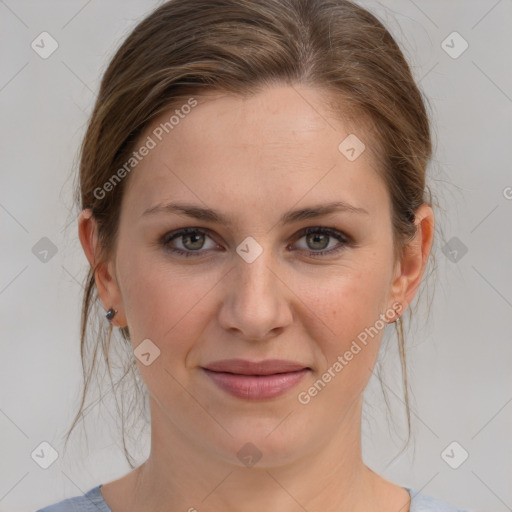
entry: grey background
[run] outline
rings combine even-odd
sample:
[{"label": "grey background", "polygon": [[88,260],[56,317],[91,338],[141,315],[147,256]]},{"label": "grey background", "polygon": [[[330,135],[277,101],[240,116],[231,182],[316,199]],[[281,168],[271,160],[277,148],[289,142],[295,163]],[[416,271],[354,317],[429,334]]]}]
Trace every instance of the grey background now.
[{"label": "grey background", "polygon": [[[429,318],[418,323],[407,335],[413,437],[406,452],[398,454],[403,442],[403,406],[393,332],[382,352],[383,373],[393,418],[389,423],[379,383],[372,377],[367,393],[368,405],[363,424],[364,457],[368,465],[391,480],[473,511],[512,511],[512,238],[509,231],[512,218],[512,1],[425,1],[399,0],[384,2],[359,2],[379,16],[400,43],[432,108],[435,156],[430,169],[430,183],[443,207],[437,213],[436,270],[429,279],[429,292],[434,296]],[[0,151],[2,156],[0,199],[1,244],[0,299],[2,345],[0,418],[2,463],[0,467],[0,511],[31,511],[128,473],[113,418],[115,406],[87,425],[88,446],[83,448],[84,439],[74,434],[71,439],[73,448],[62,454],[63,436],[75,413],[80,390],[79,321],[83,277],[88,265],[77,236],[77,225],[71,197],[77,151],[101,76],[113,52],[135,24],[161,1],[86,1],[0,0]],[[60,46],[48,59],[42,59],[30,46],[42,31],[48,31]],[[30,455],[45,440],[61,455],[47,470],[40,467]],[[470,456],[456,470],[449,466],[440,454],[455,440]],[[452,58],[440,44],[456,30],[470,45],[458,58]],[[32,251],[46,236],[58,250],[43,263]],[[149,445],[147,435],[141,438],[141,463]],[[462,450],[456,446],[449,461],[459,460]],[[420,320],[428,308],[418,304]]]}]

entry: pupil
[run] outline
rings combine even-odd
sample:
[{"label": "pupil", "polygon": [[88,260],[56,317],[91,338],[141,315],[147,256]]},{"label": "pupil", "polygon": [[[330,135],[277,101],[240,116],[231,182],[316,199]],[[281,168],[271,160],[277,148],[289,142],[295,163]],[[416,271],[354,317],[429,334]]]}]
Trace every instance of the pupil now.
[{"label": "pupil", "polygon": [[[200,240],[202,235],[198,234],[188,234],[190,235],[185,235],[185,240],[192,240],[192,243],[194,243],[193,239],[196,239],[196,241]],[[201,245],[201,244],[199,244],[199,247],[194,247],[192,248],[199,249]],[[186,243],[185,244],[186,246]]]},{"label": "pupil", "polygon": [[318,248],[321,249],[325,248],[327,245],[325,242],[326,241],[328,237],[326,235],[322,234],[313,234],[309,236],[312,237],[313,241],[313,243],[316,243],[320,237],[321,240],[322,238],[324,239],[324,243],[321,247],[316,247],[318,250]]}]

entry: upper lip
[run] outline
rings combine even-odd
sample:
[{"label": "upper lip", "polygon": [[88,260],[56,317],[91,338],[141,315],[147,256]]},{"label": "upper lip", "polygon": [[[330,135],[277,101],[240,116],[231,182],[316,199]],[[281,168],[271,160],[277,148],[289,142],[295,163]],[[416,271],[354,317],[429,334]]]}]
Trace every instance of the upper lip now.
[{"label": "upper lip", "polygon": [[301,363],[287,360],[271,359],[253,362],[248,360],[238,359],[230,359],[228,360],[223,360],[210,363],[204,367],[205,369],[218,372],[225,372],[246,375],[268,375],[280,373],[286,373],[301,370],[309,367]]}]

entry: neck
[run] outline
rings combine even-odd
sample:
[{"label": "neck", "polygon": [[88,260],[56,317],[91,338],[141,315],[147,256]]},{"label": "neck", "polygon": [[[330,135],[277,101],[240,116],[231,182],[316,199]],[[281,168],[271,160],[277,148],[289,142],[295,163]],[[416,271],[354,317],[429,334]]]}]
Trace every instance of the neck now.
[{"label": "neck", "polygon": [[[136,470],[136,482],[132,503],[132,510],[160,512],[189,511],[213,512],[221,510],[227,512],[258,512],[262,510],[286,512],[294,512],[298,510],[349,511],[353,512],[373,510],[376,493],[383,488],[379,483],[380,477],[364,465],[361,456],[361,400],[355,402],[344,418],[334,418],[329,433],[335,427],[335,436],[320,435],[310,441],[305,449],[287,453],[268,442],[270,434],[253,443],[265,452],[264,456],[251,467],[246,466],[237,459],[227,457],[224,452],[214,450],[181,430],[170,420],[156,403],[152,402],[152,442],[150,455],[147,461]],[[232,453],[236,453],[245,442],[231,440],[233,447]]]}]

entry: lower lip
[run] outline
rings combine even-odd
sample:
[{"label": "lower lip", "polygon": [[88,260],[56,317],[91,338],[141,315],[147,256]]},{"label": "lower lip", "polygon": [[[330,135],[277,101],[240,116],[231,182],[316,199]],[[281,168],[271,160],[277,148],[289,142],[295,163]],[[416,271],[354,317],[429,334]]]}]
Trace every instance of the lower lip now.
[{"label": "lower lip", "polygon": [[309,371],[309,369],[304,369],[299,371],[277,374],[261,376],[236,374],[221,372],[216,372],[203,368],[204,372],[210,377],[217,386],[227,392],[236,397],[255,400],[260,399],[272,398],[281,395],[296,385]]}]

